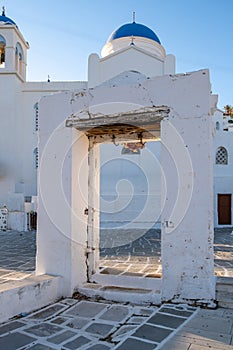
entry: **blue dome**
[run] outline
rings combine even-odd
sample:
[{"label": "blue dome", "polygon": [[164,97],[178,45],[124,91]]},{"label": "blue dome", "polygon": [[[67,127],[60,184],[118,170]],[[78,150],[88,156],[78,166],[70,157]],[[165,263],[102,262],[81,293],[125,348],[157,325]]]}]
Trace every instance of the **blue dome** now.
[{"label": "blue dome", "polygon": [[0,22],[5,22],[5,24],[11,24],[16,25],[16,23],[11,19],[5,16],[0,16]]},{"label": "blue dome", "polygon": [[109,36],[108,41],[112,41],[119,38],[126,37],[133,37],[131,36],[138,37],[144,37],[155,41],[160,44],[161,44],[160,40],[159,39],[155,33],[149,28],[145,25],[134,22],[130,23],[128,23],[121,26],[117,29]]},{"label": "blue dome", "polygon": [[15,25],[17,26],[15,22],[11,19],[5,15],[5,8],[3,5],[2,11],[2,15],[0,15],[0,22],[3,22],[7,25]]}]

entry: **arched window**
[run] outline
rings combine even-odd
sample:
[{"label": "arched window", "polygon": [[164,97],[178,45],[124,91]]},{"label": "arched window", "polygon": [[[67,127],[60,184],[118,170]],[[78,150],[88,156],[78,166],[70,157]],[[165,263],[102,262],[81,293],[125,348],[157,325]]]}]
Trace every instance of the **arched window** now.
[{"label": "arched window", "polygon": [[17,71],[19,71],[20,74],[22,74],[22,63],[24,58],[23,55],[23,50],[21,45],[19,44],[21,43],[17,43],[15,53],[15,67]]},{"label": "arched window", "polygon": [[38,119],[39,115],[38,104],[37,102],[34,106],[34,130],[37,131],[38,131],[39,127],[39,121]]},{"label": "arched window", "polygon": [[5,54],[6,42],[5,38],[1,35],[0,36],[0,68],[5,68]]},{"label": "arched window", "polygon": [[228,154],[226,148],[222,147],[220,147],[217,149],[216,156],[216,164],[218,164],[227,165],[228,163]]},{"label": "arched window", "polygon": [[38,150],[37,146],[34,150],[33,155],[34,153],[34,165],[35,169],[38,169],[39,161],[38,152]]},{"label": "arched window", "polygon": [[220,130],[220,124],[217,120],[216,125],[216,130]]}]

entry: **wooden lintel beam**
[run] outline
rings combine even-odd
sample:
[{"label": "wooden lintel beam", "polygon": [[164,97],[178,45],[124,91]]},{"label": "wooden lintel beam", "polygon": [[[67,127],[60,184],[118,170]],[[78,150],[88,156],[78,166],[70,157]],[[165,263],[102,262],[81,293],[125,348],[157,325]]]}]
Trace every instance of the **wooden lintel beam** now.
[{"label": "wooden lintel beam", "polygon": [[81,117],[74,116],[66,120],[66,127],[73,127],[79,130],[84,132],[88,136],[109,135],[113,134],[116,135],[135,134],[141,132],[148,131],[149,133],[158,132],[160,131],[160,123],[162,119],[168,115],[169,111],[167,107],[161,106],[163,107],[152,107],[142,108],[138,110],[115,114],[107,115],[93,115],[89,113],[85,115],[85,119],[83,113],[80,113]]}]

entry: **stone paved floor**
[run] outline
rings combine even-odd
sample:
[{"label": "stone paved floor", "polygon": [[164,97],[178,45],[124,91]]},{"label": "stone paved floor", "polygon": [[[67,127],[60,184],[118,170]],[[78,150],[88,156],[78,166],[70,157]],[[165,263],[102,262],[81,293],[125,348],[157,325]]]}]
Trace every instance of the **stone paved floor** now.
[{"label": "stone paved floor", "polygon": [[0,325],[0,349],[5,350],[30,349],[39,350],[50,350],[54,349],[67,350],[79,349],[84,350],[154,350],[199,350],[220,349],[224,350],[233,349],[233,310],[222,309],[214,310],[208,310],[196,308],[185,305],[178,305],[164,304],[159,308],[152,306],[142,306],[102,301],[72,299],[67,298],[31,314],[23,314],[4,324]]},{"label": "stone paved floor", "polygon": [[229,276],[233,276],[233,231],[232,227],[227,229],[215,229],[214,252],[215,250],[215,274],[219,276],[223,276],[227,277]]},{"label": "stone paved floor", "polygon": [[35,231],[26,232],[20,233],[15,231],[11,231],[1,232],[0,230],[0,284],[12,280],[17,280],[25,278],[29,276],[34,273],[35,267],[36,243],[36,235]]},{"label": "stone paved floor", "polygon": [[[108,230],[104,229],[102,233],[100,244],[101,250],[100,266],[102,267],[101,272],[105,274],[125,275],[129,275],[149,277],[161,277],[161,247],[160,230],[152,229],[144,234],[144,230],[138,230],[132,233],[132,230]],[[215,274],[219,276],[233,276],[233,239],[232,228],[226,228],[224,229],[215,229],[214,249],[215,253]],[[125,236],[131,237],[131,243],[120,245]]]},{"label": "stone paved floor", "polygon": [[[142,236],[142,230],[136,230],[133,236],[129,238],[134,242],[120,246],[118,246],[120,237],[115,230],[103,230],[101,236],[101,252],[100,265],[102,273],[113,274],[118,274],[151,277],[161,277],[160,234],[160,230],[150,230]],[[36,235],[35,231],[21,233],[13,231],[0,232],[0,284],[10,280],[16,280],[25,278],[32,274],[35,268],[36,239]],[[215,242],[214,246],[215,252],[215,274],[219,276],[233,276],[233,240],[232,229],[215,229]],[[130,237],[131,232],[124,232],[124,237],[126,234]],[[113,248],[109,247],[109,241]],[[108,242],[108,246],[106,248],[106,242]]]}]

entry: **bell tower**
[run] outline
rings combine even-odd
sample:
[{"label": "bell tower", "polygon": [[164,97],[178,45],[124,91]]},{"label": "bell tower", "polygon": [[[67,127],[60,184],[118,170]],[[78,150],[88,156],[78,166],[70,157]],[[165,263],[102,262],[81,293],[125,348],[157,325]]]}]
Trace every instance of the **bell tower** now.
[{"label": "bell tower", "polygon": [[0,16],[0,74],[12,74],[16,76],[22,82],[26,82],[27,50],[29,48],[29,44],[26,42],[17,25],[13,20],[6,16],[4,7],[2,7],[2,12]]}]

